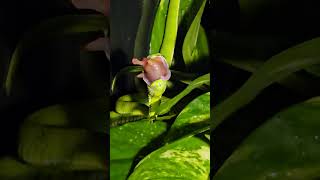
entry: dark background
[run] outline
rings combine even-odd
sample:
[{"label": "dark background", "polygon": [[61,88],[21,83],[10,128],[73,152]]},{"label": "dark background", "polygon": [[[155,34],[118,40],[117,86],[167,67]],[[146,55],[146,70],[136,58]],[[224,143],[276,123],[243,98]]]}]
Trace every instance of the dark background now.
[{"label": "dark background", "polygon": [[[226,57],[240,58],[255,58],[266,60],[272,56],[292,46],[319,36],[320,34],[320,29],[317,25],[317,21],[320,17],[319,11],[320,7],[317,1],[309,0],[301,1],[291,0],[273,1],[251,1],[252,4],[261,2],[265,2],[250,11],[241,12],[238,1],[234,0],[215,0],[215,2],[211,1],[207,7],[202,21],[208,35],[211,46],[212,64],[212,74],[213,98],[211,100],[213,107],[238,89],[249,77],[251,73],[238,69],[226,64],[219,62],[219,59]],[[315,95],[319,95],[319,91],[308,89],[309,94],[299,94],[283,87],[278,84],[274,84],[266,89],[252,102],[247,106],[225,121],[213,132],[212,143],[212,171],[211,175],[214,175],[223,163],[249,134],[260,125],[277,112],[290,105],[299,102]],[[318,89],[318,85],[314,85],[314,89]],[[214,122],[214,113],[211,118]]]},{"label": "dark background", "polygon": [[42,42],[24,52],[17,72],[22,81],[15,85],[11,96],[6,96],[2,85],[8,68],[10,57],[19,41],[27,31],[39,23],[49,18],[61,15],[88,13],[88,10],[77,10],[67,1],[60,0],[54,1],[31,0],[27,1],[10,0],[1,2],[0,11],[0,117],[0,140],[1,144],[0,157],[4,155],[16,155],[17,149],[17,138],[20,124],[27,115],[43,107],[55,104],[61,104],[84,99],[96,97],[101,97],[105,95],[108,79],[107,75],[108,63],[103,52],[85,53],[80,57],[80,48],[84,43],[94,39],[98,35],[94,34],[78,34],[70,36],[65,36]]},{"label": "dark background", "polygon": [[[205,28],[211,45],[212,63],[213,97],[212,102],[213,106],[228,96],[242,85],[250,75],[249,73],[218,62],[219,58],[228,55],[246,57],[256,57],[267,59],[273,55],[291,46],[320,35],[320,29],[317,25],[320,15],[319,11],[320,7],[316,0],[306,0],[302,1],[292,0],[270,0],[271,4],[248,14],[242,14],[237,0],[210,0],[203,16],[202,24]],[[38,109],[52,104],[69,102],[73,100],[99,96],[106,92],[101,85],[88,85],[93,78],[98,82],[107,82],[107,64],[102,53],[94,53],[93,56],[98,57],[94,62],[84,61],[80,62],[80,41],[78,37],[61,37],[51,42],[47,42],[29,51],[24,53],[19,72],[25,81],[19,89],[15,89],[12,97],[5,96],[2,86],[0,86],[0,137],[1,145],[0,156],[10,154],[16,154],[19,125],[27,115]],[[237,116],[229,119],[215,130],[213,138],[213,174],[248,134],[276,112],[289,105],[307,98],[313,95],[301,95],[274,84],[268,88],[245,109],[241,110]],[[58,15],[79,13],[83,12],[73,8],[71,4],[62,1],[51,1],[35,0],[25,1],[11,0],[2,2],[0,9],[0,80],[2,85],[6,72],[10,56],[18,42],[26,31],[31,27],[44,20]],[[113,24],[119,24],[119,29],[134,25],[139,21],[131,20],[132,24],[124,23],[120,20],[111,20],[111,32],[117,32],[117,27]],[[120,6],[124,10],[118,13],[127,13],[127,20],[137,15],[136,6],[124,7]],[[270,46],[262,40],[274,38],[275,46]],[[128,60],[128,56],[124,53],[120,52],[111,57],[124,57]],[[84,77],[83,72],[85,68],[89,78]],[[111,1],[111,17],[114,12]],[[238,41],[235,37],[242,37],[243,41]],[[266,37],[261,39],[256,37]]]}]

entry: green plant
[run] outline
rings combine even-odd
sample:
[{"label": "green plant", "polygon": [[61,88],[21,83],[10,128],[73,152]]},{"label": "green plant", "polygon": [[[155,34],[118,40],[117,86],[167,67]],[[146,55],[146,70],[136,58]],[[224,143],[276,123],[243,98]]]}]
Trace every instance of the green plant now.
[{"label": "green plant", "polygon": [[145,0],[142,4],[142,13],[135,41],[134,56],[140,58],[152,55],[140,62],[132,61],[143,66],[126,66],[114,77],[111,88],[112,92],[116,92],[117,86],[122,79],[122,74],[129,73],[134,75],[138,72],[151,73],[157,70],[149,72],[143,64],[161,56],[165,59],[171,72],[171,79],[161,80],[161,87],[166,86],[166,89],[158,87],[158,81],[151,82],[140,75],[148,84],[136,80],[134,93],[130,94],[112,94],[117,99],[110,113],[110,171],[111,179],[166,179],[170,178],[195,179],[208,179],[210,166],[209,130],[210,106],[210,75],[204,65],[208,63],[209,55],[208,44],[205,32],[200,24],[202,15],[206,4],[206,0],[197,1],[193,0],[183,1],[156,0],[152,1]]},{"label": "green plant", "polygon": [[[316,179],[320,178],[319,169],[320,165],[319,140],[319,114],[320,110],[319,103],[319,77],[317,73],[320,61],[320,55],[319,51],[320,39],[317,35],[295,37],[303,30],[298,30],[286,35],[287,31],[280,32],[281,27],[291,26],[289,22],[283,21],[276,23],[278,17],[286,17],[289,13],[285,11],[289,4],[304,13],[300,8],[301,4],[295,4],[290,2],[266,1],[248,2],[250,1],[238,1],[242,18],[240,22],[244,23],[242,31],[224,32],[220,30],[210,39],[216,43],[215,50],[218,54],[216,66],[227,69],[224,75],[228,74],[233,79],[240,79],[230,73],[234,70],[238,75],[253,73],[239,88],[223,94],[211,111],[213,116],[211,126],[214,137],[212,146],[216,149],[214,156],[214,170],[213,179],[218,180],[241,179],[249,180],[264,179]],[[275,13],[277,18],[261,16],[264,8]],[[280,28],[273,33],[269,30],[276,25]],[[266,33],[257,27],[267,28]],[[282,11],[276,11],[278,5]],[[295,26],[304,26],[295,22]],[[258,25],[249,24],[257,21]],[[258,29],[249,33],[253,28]],[[288,38],[297,38],[292,41]],[[305,7],[311,8],[305,3]],[[229,151],[223,154],[222,151]]]}]

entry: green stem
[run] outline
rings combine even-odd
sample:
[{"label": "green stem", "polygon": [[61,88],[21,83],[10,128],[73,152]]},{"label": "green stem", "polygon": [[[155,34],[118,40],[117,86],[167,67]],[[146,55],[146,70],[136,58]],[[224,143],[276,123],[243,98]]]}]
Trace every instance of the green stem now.
[{"label": "green stem", "polygon": [[165,58],[166,59],[169,66],[170,67],[171,66],[173,57],[176,39],[177,35],[178,27],[178,22],[179,12],[180,0],[170,0],[168,14],[166,24],[164,37],[163,42],[161,47],[160,52]]}]

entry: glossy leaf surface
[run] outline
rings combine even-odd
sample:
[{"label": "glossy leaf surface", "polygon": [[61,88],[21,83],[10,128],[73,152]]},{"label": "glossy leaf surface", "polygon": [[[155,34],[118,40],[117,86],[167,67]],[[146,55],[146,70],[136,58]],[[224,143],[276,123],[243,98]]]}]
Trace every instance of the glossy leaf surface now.
[{"label": "glossy leaf surface", "polygon": [[197,128],[199,126],[195,125],[198,124],[206,120],[209,120],[210,116],[210,92],[204,94],[199,96],[190,102],[180,113],[177,117],[170,129],[170,130],[167,136],[168,140],[183,136],[189,136],[194,135],[193,132],[193,128]]},{"label": "glossy leaf surface", "polygon": [[219,124],[233,113],[241,108],[247,104],[251,101],[265,88],[277,81],[287,77],[293,73],[313,65],[320,64],[320,52],[318,48],[320,44],[320,38],[316,38],[290,48],[272,57],[257,70],[238,91],[218,105],[212,110],[215,115],[214,121],[212,123],[212,128],[215,129]]},{"label": "glossy leaf surface", "polygon": [[161,115],[169,112],[172,107],[180,100],[185,96],[191,92],[192,90],[205,84],[210,84],[210,74],[206,74],[199,77],[190,83],[186,88],[173,98],[167,101],[166,101],[159,106],[158,111],[157,111],[159,115]]},{"label": "glossy leaf surface", "polygon": [[214,177],[215,180],[223,180],[236,179],[243,180],[270,179],[282,180],[301,179],[316,179],[320,177],[319,173],[320,169],[320,132],[319,134],[320,123],[319,119],[320,115],[320,98],[318,97],[293,106],[277,114],[252,133],[229,158],[220,169]]},{"label": "glossy leaf surface", "polygon": [[163,180],[168,179],[174,179],[197,180],[207,180],[209,175],[210,165],[210,145],[195,137],[187,137],[165,146],[153,152],[143,159],[136,167],[132,175],[130,175],[129,180],[159,179]]},{"label": "glossy leaf surface", "polygon": [[125,179],[129,172],[129,170],[135,158],[141,149],[145,147],[166,130],[166,123],[157,121],[158,122],[152,123],[145,121],[137,121],[139,122],[127,123],[122,126],[118,126],[110,129],[110,174],[111,179],[115,179],[120,180]]},{"label": "glossy leaf surface", "polygon": [[[186,66],[190,69],[192,66],[194,69],[194,65],[197,64],[197,61],[207,59],[209,55],[209,51],[208,42],[204,29],[200,26],[201,19],[204,9],[206,2],[206,0],[204,0],[201,7],[200,8],[189,29],[184,40],[184,41],[182,49],[183,58]],[[201,65],[203,66],[203,62]]]}]

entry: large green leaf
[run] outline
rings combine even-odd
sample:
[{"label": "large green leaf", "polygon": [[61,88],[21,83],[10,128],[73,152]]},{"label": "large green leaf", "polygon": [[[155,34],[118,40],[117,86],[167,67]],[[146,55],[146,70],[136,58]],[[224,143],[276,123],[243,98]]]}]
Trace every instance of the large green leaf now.
[{"label": "large green leaf", "polygon": [[134,172],[130,175],[129,180],[159,179],[160,180],[176,179],[193,180],[207,180],[209,176],[210,164],[210,146],[205,142],[195,137],[187,137],[165,146],[153,152],[144,158],[135,168]]},{"label": "large green leaf", "polygon": [[173,106],[185,96],[190,93],[193,89],[197,88],[205,84],[209,85],[210,83],[210,74],[206,74],[199,77],[193,81],[181,92],[173,98],[162,103],[161,104],[158,108],[157,111],[158,114],[161,115],[168,113]]},{"label": "large green leaf", "polygon": [[287,77],[293,73],[305,68],[309,66],[315,65],[320,63],[320,52],[318,48],[320,44],[320,38],[316,38],[295,46],[274,56],[261,66],[248,80],[240,89],[231,96],[218,105],[212,110],[212,114],[214,114],[214,119],[211,125],[214,130],[219,124],[233,113],[247,104],[251,101],[265,88],[275,82]]},{"label": "large green leaf", "polygon": [[188,30],[189,29],[201,6],[203,1],[201,0],[182,0],[184,1],[180,1],[179,20],[179,33],[182,33],[183,36],[185,36],[185,34]]},{"label": "large green leaf", "polygon": [[[203,1],[202,5],[192,23],[185,37],[182,49],[183,58],[186,66],[188,69],[193,68],[195,64],[199,64],[196,62],[202,60],[209,58],[209,50],[208,43],[204,29],[202,28],[200,24],[202,15],[206,4],[206,0],[203,0]],[[203,66],[203,62],[201,65]]]},{"label": "large green leaf", "polygon": [[166,130],[166,123],[158,121],[151,123],[147,121],[137,121],[139,122],[128,123],[122,126],[118,126],[110,129],[110,175],[111,179],[121,180],[125,178],[128,174],[134,160],[140,151]]},{"label": "large green leaf", "polygon": [[[160,52],[160,49],[162,44],[165,31],[166,22],[169,4],[169,0],[161,0],[157,9],[156,17],[155,17],[153,26],[152,31],[150,45],[150,54],[154,54]],[[178,19],[179,29],[179,33],[185,34],[187,32],[183,32],[188,30],[193,20],[196,15],[201,4],[201,2],[200,1],[190,0],[184,0],[180,2],[179,15]]]},{"label": "large green leaf", "polygon": [[38,43],[42,41],[48,41],[59,36],[87,32],[93,32],[100,31],[102,32],[108,29],[108,20],[105,16],[101,15],[67,15],[63,16],[57,17],[44,21],[26,33],[22,40],[18,44],[11,58],[7,75],[4,86],[6,90],[7,94],[11,94],[13,83],[19,80],[16,73],[19,64],[20,59],[24,51]]},{"label": "large green leaf", "polygon": [[215,180],[228,180],[232,179],[245,180],[270,179],[284,180],[299,179],[316,179],[320,178],[320,135],[319,131],[320,127],[320,98],[318,97],[293,106],[277,114],[260,127],[253,132],[228,159],[223,165],[214,177]]},{"label": "large green leaf", "polygon": [[178,137],[189,135],[188,136],[194,135],[194,128],[198,128],[198,126],[193,124],[198,124],[206,120],[209,120],[210,116],[210,92],[204,94],[199,96],[189,103],[181,112],[176,119],[171,127],[169,132],[167,136],[168,137],[167,141],[169,141]]},{"label": "large green leaf", "polygon": [[[283,86],[296,92],[302,94],[310,95],[315,94],[320,91],[320,85],[317,85],[318,81],[308,77],[310,76],[305,76],[301,74],[296,73],[292,73],[292,74],[285,78],[281,79],[280,78],[277,82]],[[262,66],[264,62],[262,60],[256,59],[238,59],[228,58],[224,58],[220,60],[220,61],[241,69],[252,73],[256,71]],[[318,66],[314,66],[305,69],[310,70],[311,73],[316,75],[317,67]]]}]

